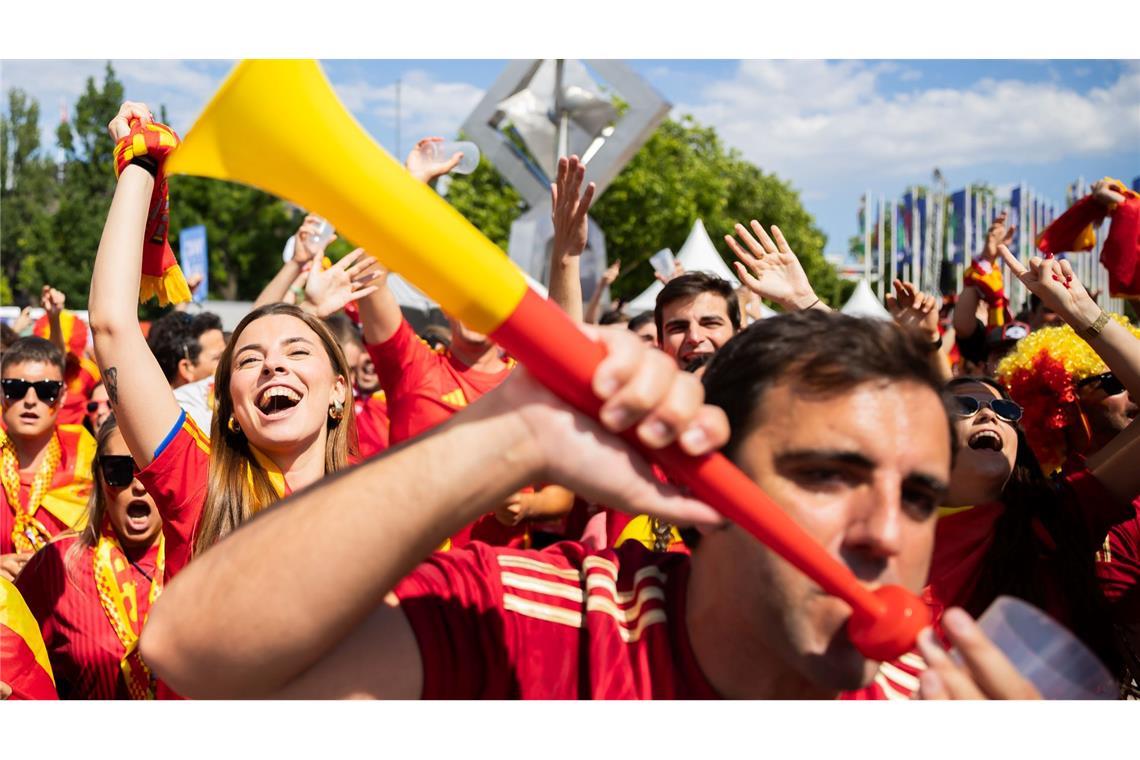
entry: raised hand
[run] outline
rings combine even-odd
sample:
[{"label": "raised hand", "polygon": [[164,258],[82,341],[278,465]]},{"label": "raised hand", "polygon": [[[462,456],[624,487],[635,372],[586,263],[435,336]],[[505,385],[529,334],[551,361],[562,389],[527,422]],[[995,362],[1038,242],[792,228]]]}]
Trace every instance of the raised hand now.
[{"label": "raised hand", "polygon": [[117,114],[108,125],[108,131],[111,137],[116,143],[124,137],[130,134],[130,120],[138,119],[145,124],[153,121],[153,117],[148,107],[143,103],[126,101],[121,106]]},{"label": "raised hand", "polygon": [[1006,227],[1007,214],[1003,211],[995,219],[988,229],[982,257],[988,261],[994,261],[999,255],[998,249],[999,245],[1007,245],[1011,243],[1016,232],[1016,227],[1012,226]]},{"label": "raised hand", "polygon": [[325,271],[318,260],[314,262],[308,276],[305,287],[306,300],[315,308],[317,315],[323,318],[335,313],[349,303],[365,297],[376,291],[379,285],[376,281],[386,277],[386,272],[381,273],[378,261],[366,254],[363,249],[357,248]]},{"label": "raised hand", "polygon": [[18,334],[22,334],[26,330],[33,324],[34,320],[31,313],[32,306],[25,306],[20,313],[12,325],[12,329]]},{"label": "raised hand", "polygon": [[934,638],[931,629],[925,629],[918,638],[919,650],[929,667],[920,675],[920,698],[927,700],[948,700],[1011,699],[1022,700],[1041,699],[1041,694],[1013,666],[1003,652],[988,639],[983,631],[967,613],[959,608],[950,608],[943,617],[943,626],[950,641],[962,657],[964,665],[958,665]]},{"label": "raised hand", "polygon": [[886,294],[886,305],[893,318],[901,325],[918,328],[929,334],[933,341],[939,336],[938,322],[939,315],[937,297],[924,293],[913,284],[896,279],[892,282],[896,294]]},{"label": "raised hand", "polygon": [[1112,183],[1107,179],[1101,179],[1093,185],[1091,193],[1096,200],[1103,205],[1111,207],[1117,204],[1123,203],[1126,199],[1120,188]]},{"label": "raised hand", "polygon": [[683,265],[678,259],[674,259],[674,269],[669,275],[662,275],[659,271],[654,273],[655,278],[664,285],[669,283],[672,280],[684,274],[685,270]]},{"label": "raised hand", "polygon": [[601,287],[608,287],[614,283],[620,273],[621,264],[620,260],[616,260],[604,270],[600,278]]},{"label": "raised hand", "polygon": [[459,163],[463,156],[462,152],[458,152],[449,158],[445,159],[435,157],[433,144],[443,142],[443,137],[429,137],[419,140],[407,157],[405,164],[406,169],[417,179],[422,182],[428,183],[438,177],[448,173]]},{"label": "raised hand", "polygon": [[1046,306],[1057,313],[1078,332],[1088,327],[1100,316],[1101,310],[1074,273],[1068,259],[1032,257],[1027,268],[1015,257],[1005,245],[999,245],[998,250],[1007,267],[1031,292],[1039,297]]},{"label": "raised hand", "polygon": [[736,234],[744,244],[743,248],[732,235],[725,235],[725,241],[740,261],[733,263],[743,284],[759,296],[773,300],[787,310],[798,310],[811,307],[819,302],[801,264],[777,226],[771,226],[772,238],[757,220],[751,220],[750,225],[755,238],[744,225],[737,223],[735,227]]},{"label": "raised hand", "polygon": [[298,265],[303,265],[315,259],[321,259],[328,246],[338,237],[334,234],[318,242],[313,240],[320,226],[321,218],[312,214],[308,214],[295,235],[294,254],[294,259]]},{"label": "raised hand", "polygon": [[42,289],[41,294],[41,306],[50,318],[55,318],[59,317],[64,309],[66,297],[65,294],[49,285],[45,284]]},{"label": "raised hand", "polygon": [[579,256],[586,246],[588,238],[588,226],[587,215],[597,187],[592,181],[579,196],[585,173],[585,165],[580,162],[577,156],[559,158],[556,182],[551,184],[552,219],[554,228],[554,236],[553,251],[555,256]]}]

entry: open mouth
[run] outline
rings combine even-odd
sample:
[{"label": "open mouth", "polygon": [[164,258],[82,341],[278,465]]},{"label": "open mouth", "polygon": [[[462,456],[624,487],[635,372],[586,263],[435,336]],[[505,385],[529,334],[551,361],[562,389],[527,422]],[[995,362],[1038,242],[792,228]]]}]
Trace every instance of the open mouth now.
[{"label": "open mouth", "polygon": [[971,449],[978,450],[991,450],[997,452],[1002,451],[1003,445],[1001,437],[995,432],[988,430],[984,430],[973,434],[968,440],[968,444]]},{"label": "open mouth", "polygon": [[260,396],[257,402],[258,410],[268,417],[285,414],[300,403],[302,397],[296,392],[289,388],[282,386],[274,386],[264,391]]},{"label": "open mouth", "polygon": [[144,531],[148,528],[152,511],[151,505],[144,501],[135,500],[128,504],[126,511],[128,525],[132,531]]}]

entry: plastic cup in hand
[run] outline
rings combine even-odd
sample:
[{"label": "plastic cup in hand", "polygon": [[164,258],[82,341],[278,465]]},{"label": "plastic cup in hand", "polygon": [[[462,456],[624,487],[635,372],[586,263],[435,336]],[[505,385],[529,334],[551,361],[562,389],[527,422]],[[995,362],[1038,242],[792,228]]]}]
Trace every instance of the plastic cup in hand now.
[{"label": "plastic cup in hand", "polygon": [[461,142],[431,142],[433,159],[437,161],[447,161],[457,153],[462,152],[463,156],[457,165],[452,169],[450,173],[465,174],[471,174],[478,166],[480,158],[480,152],[476,143],[463,141]]},{"label": "plastic cup in hand", "polygon": [[316,231],[308,237],[308,245],[313,248],[316,248],[327,242],[335,232],[334,228],[327,220],[318,217],[318,223]]},{"label": "plastic cup in hand", "polygon": [[1115,680],[1095,655],[1071,632],[1034,606],[1014,597],[1002,596],[995,600],[978,620],[979,626],[1025,678],[1032,683],[1045,699],[1079,700],[1094,699],[1117,699],[1118,690]]}]

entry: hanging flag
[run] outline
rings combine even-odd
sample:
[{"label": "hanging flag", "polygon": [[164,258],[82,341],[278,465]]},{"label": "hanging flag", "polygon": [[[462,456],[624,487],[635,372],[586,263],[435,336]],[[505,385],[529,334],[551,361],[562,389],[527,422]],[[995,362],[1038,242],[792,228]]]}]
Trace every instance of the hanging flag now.
[{"label": "hanging flag", "polygon": [[948,229],[950,240],[950,260],[955,264],[963,264],[965,259],[965,253],[967,245],[967,232],[966,228],[967,208],[967,190],[963,189],[950,194],[950,201],[948,225]]},{"label": "hanging flag", "polygon": [[902,278],[904,274],[901,268],[911,264],[913,256],[913,249],[911,237],[913,210],[913,199],[911,193],[907,192],[896,209],[896,223],[894,229],[898,236],[897,253],[897,260],[900,268],[898,274]]},{"label": "hanging flag", "polygon": [[192,292],[193,302],[202,303],[206,298],[208,290],[208,271],[207,234],[205,224],[182,229],[179,238],[180,260],[182,272],[188,281],[197,279],[199,283]]},{"label": "hanging flag", "polygon": [[1010,247],[1015,257],[1022,258],[1021,245],[1022,240],[1021,229],[1023,218],[1023,204],[1025,200],[1022,186],[1016,186],[1011,192],[1009,213],[1006,223],[1008,229],[1011,225],[1014,231]]}]

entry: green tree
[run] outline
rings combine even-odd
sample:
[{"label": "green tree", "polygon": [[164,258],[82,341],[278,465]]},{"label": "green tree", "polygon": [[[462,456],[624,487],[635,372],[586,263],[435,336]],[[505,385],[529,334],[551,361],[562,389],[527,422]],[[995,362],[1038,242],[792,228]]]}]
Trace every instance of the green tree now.
[{"label": "green tree", "polygon": [[[733,230],[733,224],[755,218],[766,225],[779,224],[823,299],[833,303],[839,292],[836,271],[822,258],[826,238],[789,184],[743,160],[738,151],[726,149],[713,128],[701,126],[688,115],[679,121],[667,120],[655,132],[593,206],[591,214],[605,232],[608,259],[622,261],[622,274],[612,289],[615,295],[631,298],[653,281],[653,271],[647,259],[662,248],[679,249],[697,218],[702,219],[719,253],[727,263],[735,260],[722,237]],[[500,247],[506,248],[510,225],[525,207],[519,197],[484,158],[475,174],[452,180],[447,199]]]},{"label": "green tree", "polygon": [[479,165],[470,175],[454,175],[448,186],[446,199],[463,214],[481,232],[505,251],[508,246],[511,223],[517,218],[526,207],[525,202],[515,189],[500,175],[482,152]]},{"label": "green tree", "polygon": [[260,291],[282,266],[281,251],[286,240],[296,229],[302,217],[290,213],[289,206],[277,198],[248,186],[203,178],[178,176],[168,180],[171,199],[171,243],[177,252],[179,232],[184,228],[199,225],[206,225],[209,261],[210,295],[227,300],[254,300]]},{"label": "green tree", "polygon": [[8,113],[0,123],[0,248],[3,252],[0,268],[5,286],[0,298],[6,304],[24,305],[37,297],[42,283],[41,264],[49,266],[56,260],[58,250],[51,217],[52,208],[58,204],[54,164],[40,156],[39,106],[21,90],[13,89],[8,94]]}]

